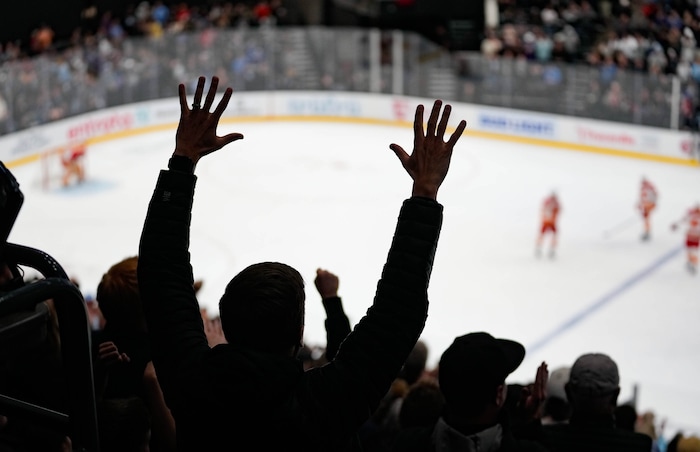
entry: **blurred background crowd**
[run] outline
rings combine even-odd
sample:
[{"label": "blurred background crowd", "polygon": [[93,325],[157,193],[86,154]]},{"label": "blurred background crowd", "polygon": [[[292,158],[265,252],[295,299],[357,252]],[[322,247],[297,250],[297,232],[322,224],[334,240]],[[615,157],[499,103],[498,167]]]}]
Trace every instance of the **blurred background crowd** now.
[{"label": "blurred background crowd", "polygon": [[83,7],[73,14],[73,26],[37,18],[28,32],[0,41],[0,134],[101,108],[167,96],[173,80],[196,77],[195,70],[205,69],[240,91],[299,89],[357,91],[410,95],[675,129],[697,130],[700,53],[696,50],[699,8],[696,1],[626,0],[607,1],[583,0],[452,2],[422,2],[418,0],[340,1],[263,0],[239,2],[147,2]]}]

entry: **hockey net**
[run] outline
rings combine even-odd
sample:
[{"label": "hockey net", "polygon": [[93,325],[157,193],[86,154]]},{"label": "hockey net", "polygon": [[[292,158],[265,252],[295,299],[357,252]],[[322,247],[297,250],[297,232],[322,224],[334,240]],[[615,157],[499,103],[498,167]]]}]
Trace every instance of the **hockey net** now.
[{"label": "hockey net", "polygon": [[85,158],[87,151],[87,147],[85,143],[74,143],[52,148],[40,154],[40,178],[39,182],[42,189],[48,191],[80,183],[84,181],[85,177]]}]

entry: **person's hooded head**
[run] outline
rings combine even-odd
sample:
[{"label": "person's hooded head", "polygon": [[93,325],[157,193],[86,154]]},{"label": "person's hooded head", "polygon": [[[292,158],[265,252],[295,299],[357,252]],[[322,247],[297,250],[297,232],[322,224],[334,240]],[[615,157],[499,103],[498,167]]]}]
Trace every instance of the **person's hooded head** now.
[{"label": "person's hooded head", "polygon": [[298,271],[288,265],[276,262],[263,262],[246,267],[230,281],[219,303],[219,310],[223,332],[228,343],[232,345],[262,352],[295,356],[302,344],[304,328],[305,304],[304,280]]}]

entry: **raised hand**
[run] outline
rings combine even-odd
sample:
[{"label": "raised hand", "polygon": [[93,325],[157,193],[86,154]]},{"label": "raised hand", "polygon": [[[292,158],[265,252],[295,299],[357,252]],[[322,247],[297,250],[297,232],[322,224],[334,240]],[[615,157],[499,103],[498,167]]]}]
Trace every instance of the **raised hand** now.
[{"label": "raised hand", "polygon": [[523,419],[530,420],[539,419],[542,413],[541,409],[546,398],[546,388],[549,376],[548,365],[543,361],[536,371],[536,377],[534,383],[523,388],[519,405]]},{"label": "raised hand", "polygon": [[320,295],[323,299],[331,297],[336,297],[337,295],[339,284],[339,278],[334,274],[324,269],[318,268],[316,277],[314,281],[316,288]]},{"label": "raised hand", "polygon": [[221,324],[220,316],[212,319],[208,318],[204,319],[204,329],[207,339],[209,346],[213,348],[217,345],[227,343]]},{"label": "raised hand", "polygon": [[241,133],[231,133],[224,136],[217,136],[216,131],[220,119],[232,95],[232,91],[230,87],[226,89],[222,98],[213,112],[210,112],[218,86],[219,80],[217,76],[212,77],[210,87],[203,105],[201,105],[205,82],[205,77],[200,76],[197,85],[191,110],[189,107],[184,84],[179,84],[179,94],[181,110],[180,120],[176,134],[176,144],[174,155],[181,155],[189,158],[196,164],[200,158],[219,149],[232,142],[244,138]]},{"label": "raised hand", "polygon": [[438,190],[448,171],[454,146],[462,134],[466,126],[466,121],[462,120],[447,142],[443,140],[452,107],[446,104],[441,118],[440,113],[443,101],[435,100],[427,125],[427,130],[423,131],[423,119],[424,107],[420,104],[416,109],[414,123],[414,147],[411,156],[398,144],[391,144],[390,147],[395,153],[414,182],[413,187],[413,196],[421,196],[436,199]]}]

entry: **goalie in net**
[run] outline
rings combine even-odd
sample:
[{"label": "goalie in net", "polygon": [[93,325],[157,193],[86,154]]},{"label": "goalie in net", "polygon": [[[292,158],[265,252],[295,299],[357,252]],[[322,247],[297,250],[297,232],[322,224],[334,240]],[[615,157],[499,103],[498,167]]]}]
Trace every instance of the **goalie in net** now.
[{"label": "goalie in net", "polygon": [[87,151],[87,141],[75,141],[63,146],[46,152],[42,157],[42,185],[44,189],[48,189],[52,188],[59,183],[63,187],[67,187],[73,184],[80,184],[85,181],[85,158]]}]

